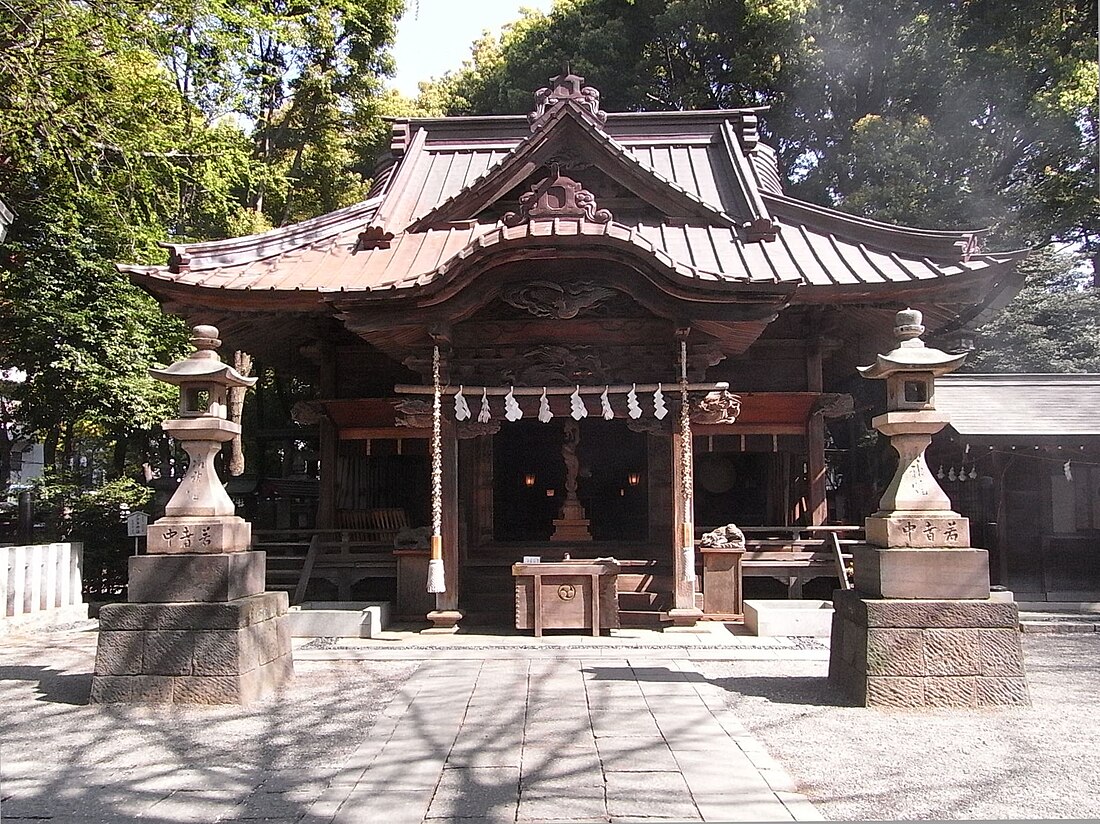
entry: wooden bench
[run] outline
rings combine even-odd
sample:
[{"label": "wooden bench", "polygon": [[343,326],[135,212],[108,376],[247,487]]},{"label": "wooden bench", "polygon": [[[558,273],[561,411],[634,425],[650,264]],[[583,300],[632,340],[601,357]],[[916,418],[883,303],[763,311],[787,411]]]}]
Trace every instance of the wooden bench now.
[{"label": "wooden bench", "polygon": [[851,560],[851,554],[844,552],[844,548],[858,542],[850,539],[841,539],[839,535],[856,533],[861,527],[847,526],[825,526],[821,527],[793,526],[789,527],[746,527],[741,530],[746,536],[746,549],[740,560],[740,573],[742,577],[771,577],[788,584],[788,598],[797,599],[802,597],[802,587],[805,582],[821,577],[837,577],[843,590],[851,588],[847,567]]},{"label": "wooden bench", "polygon": [[339,601],[352,600],[351,591],[355,584],[367,578],[397,578],[397,562],[393,552],[393,537],[397,533],[390,530],[347,529],[316,531],[312,537],[291,603],[302,603],[311,578],[322,578],[337,586]]}]

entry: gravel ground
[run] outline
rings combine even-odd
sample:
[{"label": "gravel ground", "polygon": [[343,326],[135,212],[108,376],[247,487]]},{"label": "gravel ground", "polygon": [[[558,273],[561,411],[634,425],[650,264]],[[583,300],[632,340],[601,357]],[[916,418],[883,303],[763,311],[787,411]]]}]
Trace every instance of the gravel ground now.
[{"label": "gravel ground", "polygon": [[138,818],[152,822],[262,820],[297,822],[317,798],[396,689],[417,668],[414,662],[297,662],[293,689],[247,707],[87,705],[97,633],[54,631],[7,637],[0,648],[0,811],[4,822],[26,820],[121,822]]},{"label": "gravel ground", "polygon": [[[257,820],[298,822],[360,740],[390,695],[418,664],[396,661],[299,661],[293,689],[250,707],[150,707],[138,705],[87,706],[96,633],[74,630],[5,638],[0,649],[0,813],[5,821],[123,822],[138,819],[157,822]],[[1100,787],[1095,767],[1099,747],[1100,633],[1022,636],[1033,707],[972,710],[881,710],[847,707],[825,679],[826,662],[786,660],[693,661],[690,667],[729,690],[729,703],[746,726],[799,782],[799,788],[831,819],[855,820],[1100,818]]]},{"label": "gravel ground", "polygon": [[843,699],[825,683],[826,662],[744,662],[705,665],[704,675],[718,680],[732,692],[729,701],[747,727],[799,782],[799,788],[830,819],[860,820],[1100,818],[1100,787],[1096,767],[1100,744],[1100,668],[1100,633],[1022,636],[1032,707],[972,710],[883,710],[839,706]]}]

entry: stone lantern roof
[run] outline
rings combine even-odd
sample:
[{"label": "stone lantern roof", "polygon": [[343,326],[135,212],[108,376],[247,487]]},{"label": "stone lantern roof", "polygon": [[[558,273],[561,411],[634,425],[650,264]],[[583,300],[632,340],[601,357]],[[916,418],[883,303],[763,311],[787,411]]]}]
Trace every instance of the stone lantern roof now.
[{"label": "stone lantern roof", "polygon": [[900,344],[888,353],[877,355],[875,364],[858,368],[863,377],[870,379],[885,379],[897,373],[912,372],[932,373],[936,377],[955,371],[966,359],[966,354],[953,355],[933,347],[927,347],[920,337],[925,331],[922,321],[922,312],[912,309],[898,311],[896,317],[895,334]]},{"label": "stone lantern roof", "polygon": [[252,387],[258,378],[244,376],[231,366],[221,361],[216,349],[221,344],[216,327],[203,325],[194,327],[190,342],[194,347],[194,351],[187,357],[163,369],[153,368],[149,370],[154,377],[174,385],[182,385],[198,381],[215,383],[227,387]]}]

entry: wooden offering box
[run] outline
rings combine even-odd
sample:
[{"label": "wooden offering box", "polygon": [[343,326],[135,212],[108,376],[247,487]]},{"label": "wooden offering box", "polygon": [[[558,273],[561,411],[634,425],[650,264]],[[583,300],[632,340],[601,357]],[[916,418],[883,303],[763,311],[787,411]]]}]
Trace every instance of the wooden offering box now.
[{"label": "wooden offering box", "polygon": [[616,582],[621,565],[613,559],[574,559],[569,561],[513,564],[512,571],[515,581],[515,606],[516,626],[518,630],[534,629],[534,636],[541,636],[544,629],[588,629],[596,637],[602,629],[619,628]]}]

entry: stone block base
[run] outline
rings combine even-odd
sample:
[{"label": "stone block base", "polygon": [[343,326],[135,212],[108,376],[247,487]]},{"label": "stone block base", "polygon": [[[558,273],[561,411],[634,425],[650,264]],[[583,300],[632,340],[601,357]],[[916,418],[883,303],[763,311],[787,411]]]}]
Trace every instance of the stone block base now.
[{"label": "stone block base", "polygon": [[917,600],[869,599],[854,591],[836,591],[834,601],[829,678],[861,706],[929,707],[938,706],[963,707],[1030,704],[1024,672],[1017,604],[987,600]]},{"label": "stone block base", "polygon": [[172,516],[159,519],[148,527],[147,542],[147,553],[152,554],[203,553],[224,553],[246,551],[251,543],[251,524],[238,516]]},{"label": "stone block base", "polygon": [[220,554],[170,554],[134,556],[129,559],[128,600],[132,603],[226,602],[261,594],[265,590],[266,554],[260,550]]},{"label": "stone block base", "polygon": [[426,615],[427,619],[433,624],[429,627],[421,630],[421,634],[453,634],[458,632],[458,624],[464,616],[464,613],[458,610],[433,610]]},{"label": "stone block base", "polygon": [[853,549],[854,589],[872,598],[937,599],[986,599],[989,595],[988,551],[982,549],[968,548],[883,548],[867,545],[855,545]]},{"label": "stone block base", "polygon": [[288,607],[287,593],[269,592],[225,603],[113,604],[102,607],[96,660],[90,699],[92,703],[132,702],[234,704],[251,702],[284,685],[293,675],[290,633],[285,618]]},{"label": "stone block base", "polygon": [[674,608],[667,611],[667,617],[670,624],[662,628],[662,632],[698,632],[703,633],[711,631],[708,627],[698,626],[703,617],[703,610],[696,608]]},{"label": "stone block base", "polygon": [[868,543],[881,547],[937,548],[942,547],[962,548],[970,546],[969,520],[952,511],[918,511],[879,512],[865,519],[865,529]]}]

